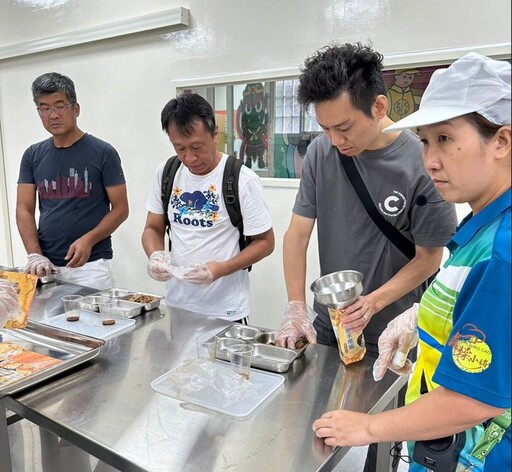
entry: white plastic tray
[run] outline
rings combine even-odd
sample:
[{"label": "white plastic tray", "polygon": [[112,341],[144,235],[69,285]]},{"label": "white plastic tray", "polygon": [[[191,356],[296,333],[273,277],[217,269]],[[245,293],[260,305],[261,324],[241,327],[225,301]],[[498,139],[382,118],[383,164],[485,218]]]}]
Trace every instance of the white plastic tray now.
[{"label": "white plastic tray", "polygon": [[133,326],[136,320],[122,317],[115,317],[116,323],[112,325],[103,325],[101,319],[100,314],[82,310],[78,321],[66,321],[66,313],[53,317],[44,319],[39,321],[40,323],[78,333],[101,339],[106,339],[114,337]]},{"label": "white plastic tray", "polygon": [[[227,406],[220,403],[216,396],[211,394],[211,388],[207,387],[199,391],[191,393],[179,398],[180,401],[184,401],[232,416],[240,418],[248,416],[252,413],[273,393],[284,383],[284,377],[277,374],[251,369],[250,380],[256,390],[256,394]],[[173,386],[169,380],[170,375],[177,367],[156,378],[150,385],[155,391],[173,398],[177,398],[177,393]],[[226,364],[224,361],[219,363]]]}]

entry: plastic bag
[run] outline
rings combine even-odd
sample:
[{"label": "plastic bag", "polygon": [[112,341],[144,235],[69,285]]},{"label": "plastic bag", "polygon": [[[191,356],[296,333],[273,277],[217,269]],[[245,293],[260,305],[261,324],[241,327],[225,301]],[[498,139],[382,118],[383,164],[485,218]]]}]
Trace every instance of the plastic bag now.
[{"label": "plastic bag", "polygon": [[28,323],[30,309],[37,285],[38,277],[35,275],[0,270],[0,279],[11,283],[15,285],[18,298],[19,307],[12,313],[8,317],[4,327],[7,328],[25,328]]},{"label": "plastic bag", "polygon": [[176,392],[179,400],[186,401],[185,397],[191,393],[196,392],[208,388],[209,390],[208,395],[214,395],[218,402],[226,406],[248,398],[256,394],[256,390],[253,383],[233,371],[227,366],[215,363],[205,359],[189,359],[184,361],[180,366],[171,372],[169,380]]}]

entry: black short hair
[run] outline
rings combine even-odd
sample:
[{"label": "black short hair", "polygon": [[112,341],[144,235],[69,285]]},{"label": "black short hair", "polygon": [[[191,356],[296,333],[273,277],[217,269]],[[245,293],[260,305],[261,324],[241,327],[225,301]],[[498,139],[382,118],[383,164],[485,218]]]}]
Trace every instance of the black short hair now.
[{"label": "black short hair", "polygon": [[495,136],[497,131],[504,125],[493,123],[477,112],[473,112],[462,116],[465,120],[475,127],[475,128],[482,138],[483,140],[487,142]]},{"label": "black short hair", "polygon": [[299,103],[305,107],[313,104],[338,98],[342,93],[347,92],[354,108],[359,109],[368,116],[372,117],[371,108],[378,95],[386,95],[387,91],[382,71],[383,65],[383,55],[375,51],[369,46],[360,43],[339,45],[335,42],[319,50],[311,56],[306,59],[302,73],[299,78],[298,99]]},{"label": "black short hair", "polygon": [[195,93],[183,93],[183,94],[169,101],[164,107],[161,113],[161,121],[162,129],[168,134],[169,125],[173,123],[176,127],[179,133],[185,136],[188,136],[194,132],[193,122],[197,120],[202,121],[205,127],[213,136],[216,128],[215,117],[214,111],[208,101],[201,96]]},{"label": "black short hair", "polygon": [[41,96],[47,95],[59,92],[63,93],[71,104],[77,103],[77,99],[74,82],[67,76],[54,72],[49,72],[41,75],[34,80],[32,84],[32,92],[34,101],[38,106],[38,102]]}]

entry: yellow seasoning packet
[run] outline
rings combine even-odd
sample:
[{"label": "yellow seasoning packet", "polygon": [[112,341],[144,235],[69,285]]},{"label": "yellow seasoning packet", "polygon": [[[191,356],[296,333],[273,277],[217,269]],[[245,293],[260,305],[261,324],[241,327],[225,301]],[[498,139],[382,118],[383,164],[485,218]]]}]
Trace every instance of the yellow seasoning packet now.
[{"label": "yellow seasoning packet", "polygon": [[341,319],[344,314],[344,310],[328,307],[328,310],[334,332],[337,340],[339,353],[341,359],[344,364],[348,365],[362,360],[366,352],[366,347],[363,332],[361,331],[354,331],[343,328],[340,322]]},{"label": "yellow seasoning packet", "polygon": [[4,328],[24,328],[27,326],[29,317],[30,309],[35,293],[37,285],[38,277],[35,275],[6,271],[0,271],[0,279],[5,279],[15,284],[18,295],[18,300],[20,308],[16,314],[6,322]]}]

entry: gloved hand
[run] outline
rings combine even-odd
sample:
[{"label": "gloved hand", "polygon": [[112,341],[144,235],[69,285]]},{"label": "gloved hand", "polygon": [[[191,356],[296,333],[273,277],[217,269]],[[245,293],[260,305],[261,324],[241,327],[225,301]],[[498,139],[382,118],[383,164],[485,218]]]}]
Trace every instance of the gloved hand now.
[{"label": "gloved hand", "polygon": [[190,266],[182,267],[177,268],[174,276],[181,280],[189,282],[194,284],[207,285],[211,284],[213,281],[213,275],[210,270],[206,264],[191,264]]},{"label": "gloved hand", "polygon": [[305,337],[309,343],[316,344],[316,331],[313,326],[313,322],[316,317],[316,313],[308,306],[306,302],[300,301],[291,301],[287,305],[283,319],[280,326],[277,331],[276,336],[276,345],[295,349],[295,344],[298,338]]},{"label": "gloved hand", "polygon": [[418,334],[417,330],[419,305],[416,303],[407,310],[388,323],[387,328],[383,331],[378,340],[379,356],[375,362],[373,368],[373,376],[375,381],[381,380],[384,376],[387,368],[399,375],[408,375],[412,369],[412,362],[407,358],[408,352],[418,344]]},{"label": "gloved hand", "polygon": [[36,275],[40,277],[46,276],[55,273],[59,272],[59,268],[53,265],[48,258],[40,254],[36,253],[32,253],[27,256],[27,263],[25,269],[25,273]]},{"label": "gloved hand", "polygon": [[151,254],[147,267],[147,271],[150,276],[154,279],[158,281],[166,281],[172,278],[174,272],[176,268],[171,263],[171,253],[168,251],[156,251]]},{"label": "gloved hand", "polygon": [[19,308],[18,295],[16,289],[16,285],[4,279],[0,279],[0,329],[4,327],[5,323],[15,314],[16,314]]}]

